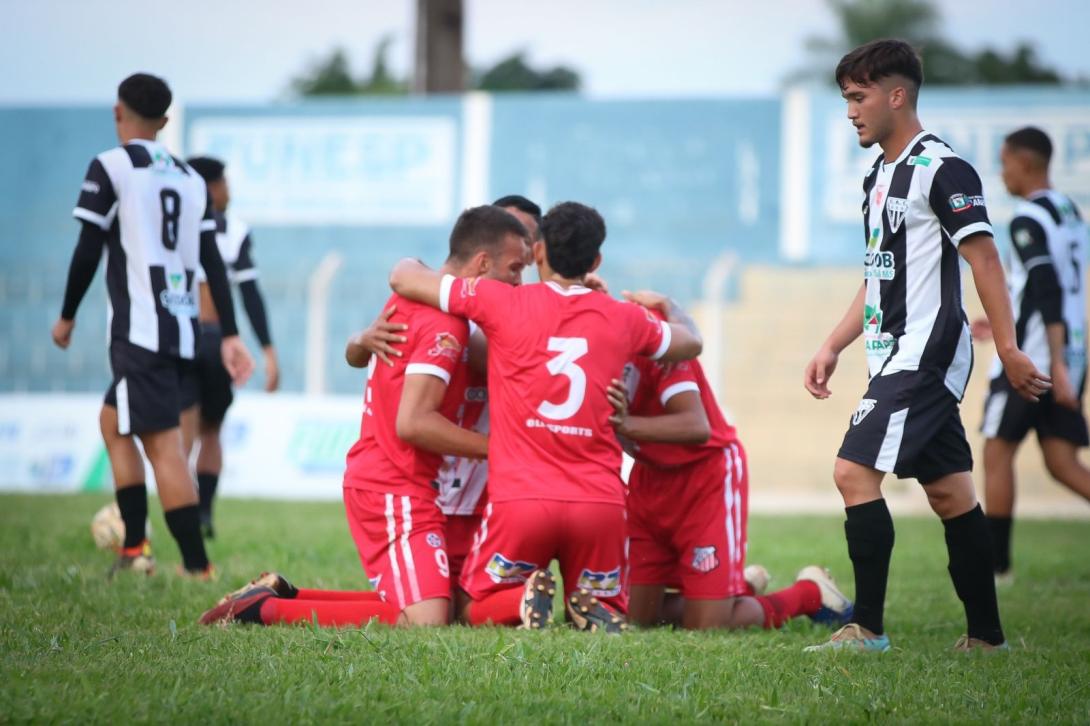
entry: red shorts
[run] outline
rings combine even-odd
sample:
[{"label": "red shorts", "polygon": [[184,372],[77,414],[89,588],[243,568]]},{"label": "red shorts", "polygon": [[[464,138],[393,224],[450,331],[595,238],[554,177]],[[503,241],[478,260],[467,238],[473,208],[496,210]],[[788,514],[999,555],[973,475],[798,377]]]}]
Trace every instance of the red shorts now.
[{"label": "red shorts", "polygon": [[747,590],[743,576],[747,543],[746,534],[748,511],[748,473],[745,453],[740,444],[735,443],[697,462],[673,469],[660,469],[637,462],[633,467],[629,481],[628,509],[629,515],[631,584],[636,585],[659,585],[680,588],[683,597],[691,599],[721,599],[745,594]]},{"label": "red shorts", "polygon": [[627,611],[626,560],[626,512],[622,505],[536,499],[488,503],[474,546],[461,577],[460,585],[475,601],[497,591],[521,586],[533,571],[549,567],[551,560],[558,559],[566,596],[580,587],[584,587],[622,613]]},{"label": "red shorts", "polygon": [[343,492],[348,524],[362,563],[374,589],[386,600],[402,608],[427,599],[451,597],[449,562],[445,548],[445,518],[435,502],[410,495],[377,492],[345,487]]},{"label": "red shorts", "polygon": [[466,559],[472,549],[474,538],[483,517],[479,514],[470,515],[447,515],[446,522],[446,538],[447,554],[449,559],[450,579],[453,584],[458,582]]}]

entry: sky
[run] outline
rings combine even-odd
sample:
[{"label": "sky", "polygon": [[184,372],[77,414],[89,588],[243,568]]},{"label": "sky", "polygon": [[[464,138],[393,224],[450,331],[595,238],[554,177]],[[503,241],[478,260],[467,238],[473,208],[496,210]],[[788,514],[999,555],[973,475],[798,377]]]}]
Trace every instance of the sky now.
[{"label": "sky", "polygon": [[[415,0],[188,0],[183,3],[137,0],[0,0],[0,104],[109,103],[119,80],[138,69],[167,77],[178,98],[187,102],[260,102],[289,97],[290,80],[338,44],[348,49],[356,73],[369,71],[372,49],[387,34],[395,39],[389,58],[396,74],[407,74],[411,61]],[[601,98],[718,97],[776,94],[786,76],[807,65],[806,38],[836,35],[835,19],[823,0],[498,0],[466,0],[466,58],[473,67],[487,66],[517,50],[524,50],[535,65],[568,64],[582,73],[586,95]],[[1090,26],[1090,3],[1086,0],[978,0],[974,2],[942,3],[944,35],[964,49],[975,50],[988,45],[1009,51],[1021,39],[1035,43],[1040,59],[1069,75],[1090,77],[1090,58],[1084,30]]]}]

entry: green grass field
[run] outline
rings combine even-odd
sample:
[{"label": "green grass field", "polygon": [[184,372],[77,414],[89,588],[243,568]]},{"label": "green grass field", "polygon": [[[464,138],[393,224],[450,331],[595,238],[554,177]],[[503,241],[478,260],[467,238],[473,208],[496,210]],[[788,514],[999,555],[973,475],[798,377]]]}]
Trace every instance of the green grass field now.
[{"label": "green grass field", "polygon": [[[999,595],[1012,652],[997,656],[954,654],[950,649],[963,627],[961,610],[947,576],[941,524],[929,519],[899,519],[886,619],[894,651],[875,657],[800,653],[802,646],[824,639],[828,632],[797,621],[782,632],[702,633],[647,631],[612,637],[574,633],[561,627],[542,633],[460,628],[424,631],[236,627],[212,630],[195,625],[198,615],[222,594],[267,568],[278,569],[294,582],[314,587],[361,588],[365,583],[339,504],[223,501],[218,512],[219,536],[210,549],[222,575],[218,583],[191,583],[172,574],[178,556],[154,501],[152,520],[160,572],[152,578],[123,577],[111,584],[103,578],[111,559],[91,543],[87,524],[106,496],[0,496],[0,721],[159,722],[445,722],[786,721],[1090,722],[1090,522],[1023,522],[1016,528],[1017,583]],[[754,517],[750,529],[750,561],[765,563],[781,586],[804,564],[823,561],[851,588],[841,522],[837,517]]]}]

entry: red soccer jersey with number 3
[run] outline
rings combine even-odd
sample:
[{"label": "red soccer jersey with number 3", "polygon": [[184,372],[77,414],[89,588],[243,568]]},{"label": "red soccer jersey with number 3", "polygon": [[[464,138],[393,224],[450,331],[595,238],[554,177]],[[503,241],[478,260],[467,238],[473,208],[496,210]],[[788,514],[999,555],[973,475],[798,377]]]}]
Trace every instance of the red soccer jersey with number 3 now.
[{"label": "red soccer jersey with number 3", "polygon": [[566,288],[551,282],[512,287],[489,279],[444,277],[440,299],[442,310],[474,320],[488,337],[488,380],[491,429],[489,448],[489,499],[497,502],[525,499],[543,499],[624,504],[624,492],[620,474],[621,450],[608,419],[612,411],[605,392],[610,380],[621,378],[625,363],[636,355],[660,358],[670,345],[670,328],[637,305],[614,300],[607,295],[581,286]]}]

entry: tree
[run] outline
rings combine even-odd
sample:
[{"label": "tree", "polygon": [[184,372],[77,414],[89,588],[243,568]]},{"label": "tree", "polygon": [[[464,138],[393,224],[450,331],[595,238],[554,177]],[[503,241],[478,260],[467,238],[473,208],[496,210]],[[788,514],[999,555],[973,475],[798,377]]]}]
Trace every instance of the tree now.
[{"label": "tree", "polygon": [[348,54],[344,48],[337,47],[325,58],[311,64],[309,69],[292,81],[292,88],[298,95],[306,96],[353,95],[395,95],[407,93],[408,81],[394,77],[390,71],[387,60],[388,51],[394,40],[393,36],[387,35],[380,40],[376,47],[373,55],[371,72],[366,79],[358,81],[353,79]]},{"label": "tree", "polygon": [[500,61],[491,68],[481,73],[475,85],[480,90],[497,92],[514,91],[532,91],[579,90],[581,83],[581,79],[577,71],[564,66],[557,66],[549,69],[535,70],[526,62],[524,52],[520,51]]}]

